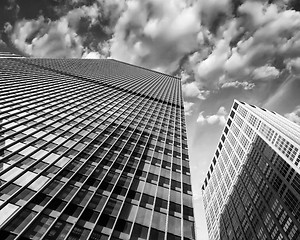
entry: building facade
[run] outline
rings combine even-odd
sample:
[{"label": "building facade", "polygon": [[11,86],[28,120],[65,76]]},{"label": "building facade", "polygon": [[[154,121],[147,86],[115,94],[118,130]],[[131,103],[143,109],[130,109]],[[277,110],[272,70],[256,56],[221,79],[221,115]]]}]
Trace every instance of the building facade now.
[{"label": "building facade", "polygon": [[0,127],[0,233],[1,239],[81,239],[101,240],[112,239],[194,239],[194,223],[185,122],[180,79],[171,76],[112,60],[50,59],[9,58],[0,60]]},{"label": "building facade", "polygon": [[276,240],[285,239],[295,240],[300,238],[300,171],[299,167],[300,157],[299,151],[300,147],[300,127],[287,119],[274,112],[235,100],[219,143],[202,188],[206,217],[210,239],[220,239],[224,240],[239,239],[251,240],[272,239]]}]

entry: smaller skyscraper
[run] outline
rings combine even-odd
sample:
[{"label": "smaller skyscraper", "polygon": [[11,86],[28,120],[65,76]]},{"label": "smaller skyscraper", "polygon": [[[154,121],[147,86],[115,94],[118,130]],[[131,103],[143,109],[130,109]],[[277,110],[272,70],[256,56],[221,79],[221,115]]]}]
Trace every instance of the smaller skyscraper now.
[{"label": "smaller skyscraper", "polygon": [[285,239],[295,240],[300,238],[300,171],[299,167],[300,157],[299,151],[300,147],[300,127],[294,123],[274,112],[235,100],[210,167],[202,187],[205,211],[210,240],[221,239],[244,239],[251,240],[272,239],[276,240]]}]

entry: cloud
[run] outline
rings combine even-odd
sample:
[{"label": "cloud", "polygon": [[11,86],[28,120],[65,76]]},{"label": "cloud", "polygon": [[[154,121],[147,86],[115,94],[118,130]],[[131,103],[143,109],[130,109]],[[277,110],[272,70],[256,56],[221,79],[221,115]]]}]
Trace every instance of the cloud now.
[{"label": "cloud", "polygon": [[201,111],[198,116],[198,117],[196,121],[201,124],[205,124],[206,120],[206,119],[203,115],[204,111]]},{"label": "cloud", "polygon": [[196,84],[196,82],[189,82],[191,83],[186,83],[182,85],[182,89],[183,95],[185,98],[198,98],[202,100],[204,100],[210,92],[203,90],[199,90],[199,89]]},{"label": "cloud", "polygon": [[[300,34],[298,33],[300,29],[300,13],[292,10],[283,10],[274,4],[264,4],[260,2],[245,2],[239,9],[240,13],[243,14],[244,20],[248,19],[247,23],[245,23],[243,27],[248,31],[248,34],[244,34],[244,38],[237,42],[236,52],[242,60],[241,68],[246,68],[253,72],[257,68],[264,66],[270,70],[271,68],[275,69],[278,61],[282,59],[290,59],[299,56],[300,52],[299,48],[300,44]],[[285,68],[287,66],[282,65],[281,68]]]},{"label": "cloud", "polygon": [[105,42],[100,42],[97,47],[98,51],[92,51],[87,48],[85,48],[83,53],[82,58],[100,59],[105,59],[110,58],[110,45],[109,41],[103,41]]},{"label": "cloud", "polygon": [[260,86],[259,82],[276,79],[283,73],[287,71],[294,74],[298,74],[300,70],[300,64],[298,59],[300,56],[300,13],[289,9],[281,4],[274,3],[270,4],[259,1],[244,1],[237,9],[238,14],[236,18],[233,18],[228,15],[228,8],[222,12],[227,15],[223,22],[218,27],[220,31],[210,36],[208,44],[204,44],[192,57],[189,62],[193,67],[193,72],[199,88],[219,90],[218,89],[226,87],[244,87],[244,89],[252,89],[256,85]]},{"label": "cloud", "polygon": [[228,113],[227,112],[225,108],[226,107],[221,106],[217,112],[216,114],[212,115],[205,116],[203,115],[204,111],[200,112],[198,118],[197,117],[197,122],[202,125],[209,124],[211,125],[218,124],[222,126],[224,126],[226,122],[226,117]]},{"label": "cloud", "polygon": [[254,70],[252,73],[254,79],[273,79],[279,76],[280,73],[278,69],[277,70],[274,66],[270,66],[266,65],[255,69]]},{"label": "cloud", "polygon": [[83,54],[82,57],[82,58],[87,59],[100,59],[101,58],[101,54],[100,56],[99,52],[91,52],[87,53],[87,52]]},{"label": "cloud", "polygon": [[285,114],[284,116],[291,121],[299,125],[300,125],[300,105],[296,107],[293,112]]},{"label": "cloud", "polygon": [[192,115],[194,103],[192,102],[184,102],[184,107],[185,115],[188,116]]},{"label": "cloud", "polygon": [[300,75],[300,57],[293,59],[289,59],[285,60],[286,65],[290,72],[295,75],[298,76]]},{"label": "cloud", "polygon": [[9,23],[11,22],[6,22],[3,27],[4,31],[4,33],[9,34],[12,32],[13,28],[13,26]]},{"label": "cloud", "polygon": [[115,25],[125,7],[125,1],[107,0],[99,0],[89,5],[82,5],[83,3],[76,2],[81,6],[67,11],[65,9],[57,10],[60,14],[67,12],[56,20],[52,20],[41,15],[36,19],[25,19],[17,21],[11,35],[12,42],[21,50],[30,55],[36,57],[80,58],[82,56],[87,56],[89,52],[99,52],[101,58],[110,56],[110,45],[107,40],[112,36]]},{"label": "cloud", "polygon": [[124,0],[98,0],[98,5],[102,14],[102,19],[108,20],[111,30],[113,30],[121,15],[126,9],[127,8],[126,1]]},{"label": "cloud", "polygon": [[38,57],[61,58],[76,58],[81,57],[82,53],[82,47],[80,38],[73,29],[69,27],[69,22],[65,17],[53,22],[49,22],[42,17],[41,17],[36,20],[24,20],[17,23],[13,32],[11,36],[12,42],[22,51],[32,56]]},{"label": "cloud", "polygon": [[181,71],[180,74],[179,78],[180,77],[181,78],[181,82],[184,84],[185,82],[186,84],[188,80],[192,78],[191,77],[186,71]]},{"label": "cloud", "polygon": [[250,90],[254,88],[256,84],[247,82],[241,82],[235,81],[233,82],[226,82],[220,87],[223,88],[238,88],[240,87],[244,89],[245,90]]},{"label": "cloud", "polygon": [[204,87],[214,88],[218,87],[216,85],[223,74],[224,70],[224,65],[227,59],[230,52],[229,43],[225,40],[223,39],[218,42],[215,47],[214,51],[204,60],[199,63],[197,67],[196,74],[199,84],[203,86]]},{"label": "cloud", "polygon": [[[49,20],[46,14],[36,19],[24,19],[17,22],[12,30],[11,38],[20,49],[33,56],[40,57],[84,57],[113,58],[152,69],[178,75],[182,73],[183,92],[185,97],[205,99],[210,92],[216,92],[223,88],[240,88],[251,91],[255,85],[258,90],[263,84],[273,84],[272,79],[279,79],[282,74],[289,72],[296,75],[300,73],[300,13],[291,9],[293,4],[289,8],[289,3],[276,1],[269,3],[265,1],[254,1],[246,0],[233,3],[229,0],[194,1],[190,0],[172,0],[168,1],[150,0],[141,1],[135,0],[105,0],[89,1],[77,0],[68,2],[62,10],[53,7],[57,15]],[[6,29],[11,29],[9,24]]]},{"label": "cloud", "polygon": [[198,48],[197,36],[200,30],[200,22],[197,5],[190,5],[182,0],[172,0],[168,1],[150,0],[140,1],[135,0],[127,2],[127,8],[121,16],[116,25],[114,34],[111,40],[111,56],[119,60],[125,61],[157,70],[170,73],[174,71],[178,68],[183,57]]},{"label": "cloud", "polygon": [[211,32],[215,32],[220,25],[222,24],[222,19],[223,21],[225,17],[230,14],[230,0],[212,0],[208,1],[206,0],[202,0],[200,1],[199,1],[201,12],[201,19],[203,23],[204,24],[209,28]]}]

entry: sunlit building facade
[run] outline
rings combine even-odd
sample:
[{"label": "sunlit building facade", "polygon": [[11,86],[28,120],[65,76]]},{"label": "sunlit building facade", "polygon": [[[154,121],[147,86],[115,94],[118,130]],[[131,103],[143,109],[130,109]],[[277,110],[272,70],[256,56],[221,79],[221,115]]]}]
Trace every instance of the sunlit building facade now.
[{"label": "sunlit building facade", "polygon": [[194,239],[194,221],[185,122],[180,79],[153,71],[112,60],[52,59],[2,58],[0,62],[0,127],[0,239],[81,239],[101,240],[112,239]]},{"label": "sunlit building facade", "polygon": [[235,100],[219,143],[202,188],[204,203],[210,240],[223,239],[221,240],[238,239],[252,240],[271,239],[277,240],[284,239],[296,240],[300,238],[300,171],[299,167],[300,157],[299,153],[300,145],[300,127],[287,119],[274,112]]}]

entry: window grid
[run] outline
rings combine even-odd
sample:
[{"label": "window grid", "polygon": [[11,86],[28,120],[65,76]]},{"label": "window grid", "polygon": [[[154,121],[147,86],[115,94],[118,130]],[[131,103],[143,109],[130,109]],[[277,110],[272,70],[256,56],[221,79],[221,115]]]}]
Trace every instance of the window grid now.
[{"label": "window grid", "polygon": [[[90,61],[59,59],[21,59],[5,61],[7,79],[12,71],[16,78],[29,67],[33,71],[20,81],[8,81],[10,86],[4,90],[11,93],[7,103],[0,102],[5,108],[3,132],[5,139],[4,151],[8,160],[2,168],[1,176],[5,176],[6,182],[0,186],[4,194],[0,195],[3,207],[13,202],[21,207],[13,214],[17,216],[29,210],[34,218],[23,220],[24,227],[17,235],[55,238],[59,234],[65,238],[85,238],[98,239],[112,233],[111,239],[126,235],[155,238],[157,234],[166,238],[176,238],[193,239],[193,213],[184,114],[180,81],[166,75],[159,75],[155,72],[133,67],[113,60],[105,61],[99,60],[93,73],[91,67],[95,61]],[[131,202],[130,198],[125,198],[130,192],[135,182],[143,182],[144,186],[138,190],[141,195],[136,202]],[[126,206],[137,206],[138,210],[132,213],[134,218],[129,221],[121,218],[121,211]],[[150,223],[140,222],[138,216],[140,209],[150,209]],[[98,215],[92,214],[89,205],[101,196],[101,203],[95,211]],[[146,184],[156,186],[153,200],[146,193]],[[109,216],[107,228],[95,229],[105,216]],[[154,223],[164,215],[166,232],[158,225]],[[28,95],[19,96],[25,89],[19,88],[19,84],[25,84]],[[14,217],[6,221],[3,229],[8,229],[9,223],[18,219]],[[156,209],[156,202],[163,200],[161,210]],[[49,230],[42,233],[37,230],[35,226],[42,227]],[[159,193],[160,189],[167,189],[168,193]],[[143,199],[149,199],[145,206]],[[146,84],[140,85],[142,79]]]}]

